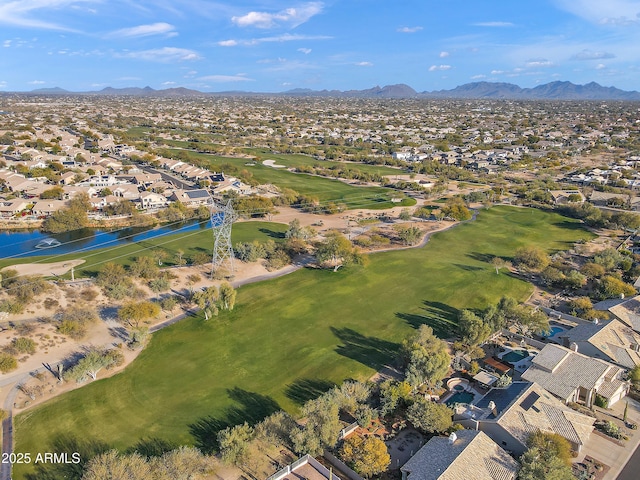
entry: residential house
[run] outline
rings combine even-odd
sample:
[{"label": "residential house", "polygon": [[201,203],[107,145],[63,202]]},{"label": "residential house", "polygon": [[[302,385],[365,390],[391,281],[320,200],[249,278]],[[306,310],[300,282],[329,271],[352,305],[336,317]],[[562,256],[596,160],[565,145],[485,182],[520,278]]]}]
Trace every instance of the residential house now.
[{"label": "residential house", "polygon": [[[580,191],[576,189],[577,190],[553,190],[549,191],[556,205],[562,205],[570,203],[582,203],[585,201],[585,197],[583,195]],[[576,201],[569,201],[570,196],[573,200],[573,198],[580,198]],[[577,195],[579,197],[574,197]]]},{"label": "residential house", "polygon": [[32,211],[33,215],[40,217],[46,217],[51,215],[55,212],[67,206],[67,201],[63,200],[42,200],[35,202]]},{"label": "residential house", "polygon": [[118,197],[131,200],[138,200],[140,193],[138,187],[135,185],[126,183],[128,184],[121,184],[110,188],[113,194]]},{"label": "residential house", "polygon": [[27,209],[30,204],[29,202],[22,199],[16,199],[7,201],[0,202],[0,217],[9,218]]},{"label": "residential house", "polygon": [[162,180],[162,175],[158,173],[142,173],[138,174],[135,174],[131,176],[133,183],[139,186],[146,188],[155,183]]},{"label": "residential house", "polygon": [[564,332],[558,333],[555,338],[565,347],[576,346],[578,352],[594,358],[598,358],[617,365],[621,367],[630,369],[640,364],[640,334],[618,320],[613,320],[582,324]]},{"label": "residential house", "polygon": [[608,311],[614,315],[618,319],[636,332],[640,333],[640,294],[616,304],[608,308]]},{"label": "residential house", "polygon": [[455,480],[472,478],[476,480],[515,480],[519,467],[518,463],[501,447],[482,431],[466,430],[461,430],[451,434],[449,438],[436,436],[431,438],[422,448],[401,467],[402,480]]},{"label": "residential house", "polygon": [[583,403],[590,408],[594,405],[597,395],[605,398],[607,408],[613,405],[627,394],[629,389],[628,383],[620,379],[624,370],[605,361],[587,356],[570,349],[554,344],[547,344],[533,359],[531,365],[522,375],[522,379],[536,383],[560,399],[566,404],[570,402]]},{"label": "residential house", "polygon": [[184,190],[176,189],[169,198],[169,199],[173,201],[179,201],[184,204],[188,206],[193,206],[208,205],[214,203],[208,191],[204,189]]},{"label": "residential house", "polygon": [[240,195],[252,195],[256,191],[250,186],[241,182],[238,178],[229,177],[224,181],[216,185],[213,189],[213,193],[216,195],[221,195],[227,192],[234,192]]},{"label": "residential house", "polygon": [[62,185],[70,185],[74,183],[76,178],[77,173],[75,172],[70,171],[63,173],[60,177],[60,181],[58,182]]},{"label": "residential house", "polygon": [[588,439],[593,429],[594,418],[579,413],[564,404],[540,386],[531,382],[517,381],[504,388],[494,388],[474,404],[455,408],[454,420],[468,428],[483,431],[496,443],[518,457],[527,450],[526,444],[529,435],[537,431],[559,434],[570,442],[573,450],[579,452]]},{"label": "residential house", "polygon": [[165,196],[157,193],[151,192],[141,192],[139,198],[140,202],[143,209],[150,209],[166,207],[169,203]]}]

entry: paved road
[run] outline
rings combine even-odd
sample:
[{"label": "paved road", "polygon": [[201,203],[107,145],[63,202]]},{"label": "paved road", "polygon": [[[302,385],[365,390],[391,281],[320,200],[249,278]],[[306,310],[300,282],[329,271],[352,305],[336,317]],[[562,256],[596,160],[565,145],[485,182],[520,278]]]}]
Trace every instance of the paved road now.
[{"label": "paved road", "polygon": [[640,448],[637,448],[632,456],[628,461],[626,465],[618,476],[616,480],[638,480],[640,477]]},{"label": "paved road", "polygon": [[141,169],[147,173],[151,173],[160,174],[163,180],[167,182],[172,183],[177,187],[181,189],[188,190],[195,188],[197,188],[193,182],[187,181],[177,176],[170,174],[164,170],[155,169],[155,168],[147,166],[142,166]]}]

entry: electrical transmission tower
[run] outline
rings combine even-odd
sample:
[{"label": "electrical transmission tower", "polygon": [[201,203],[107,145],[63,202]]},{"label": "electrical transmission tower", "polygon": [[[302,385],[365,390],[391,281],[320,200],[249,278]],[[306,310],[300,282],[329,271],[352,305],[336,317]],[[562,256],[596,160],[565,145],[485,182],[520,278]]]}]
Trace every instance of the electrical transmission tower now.
[{"label": "electrical transmission tower", "polygon": [[211,206],[210,215],[211,225],[213,236],[212,276],[217,269],[228,263],[230,272],[234,271],[233,261],[234,255],[231,242],[232,223],[237,219],[230,199],[225,206],[220,206],[213,202]]}]

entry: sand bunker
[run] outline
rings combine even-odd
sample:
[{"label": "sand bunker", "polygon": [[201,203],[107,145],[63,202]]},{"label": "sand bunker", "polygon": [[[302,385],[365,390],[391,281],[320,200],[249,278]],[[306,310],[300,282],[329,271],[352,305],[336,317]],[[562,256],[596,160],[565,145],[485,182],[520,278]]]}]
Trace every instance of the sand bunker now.
[{"label": "sand bunker", "polygon": [[17,271],[19,275],[59,276],[65,274],[71,270],[71,268],[80,265],[86,261],[82,259],[77,259],[73,260],[51,263],[27,263],[10,266],[4,268],[1,270],[12,269]]},{"label": "sand bunker", "polygon": [[286,168],[286,166],[277,164],[275,162],[277,161],[273,160],[265,160],[261,163],[263,163],[263,165],[268,166],[274,168]]}]

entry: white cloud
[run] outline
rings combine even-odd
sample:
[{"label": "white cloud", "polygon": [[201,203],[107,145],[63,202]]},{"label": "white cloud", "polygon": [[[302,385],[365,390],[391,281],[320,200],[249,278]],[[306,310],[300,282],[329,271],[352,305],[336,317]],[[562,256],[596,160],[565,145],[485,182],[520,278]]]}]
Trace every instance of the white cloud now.
[{"label": "white cloud", "polygon": [[169,86],[177,84],[175,83],[177,82],[169,81],[164,81],[166,82],[162,82],[161,85],[165,86]]},{"label": "white cloud", "polygon": [[[605,1],[599,0],[555,0],[555,3],[561,8],[577,16],[595,24],[615,26],[627,26],[640,23],[638,16],[640,12],[640,1],[636,0],[609,0]],[[615,12],[615,17],[610,16],[612,12]]]},{"label": "white cloud", "polygon": [[80,3],[88,3],[98,1],[96,0],[12,0],[0,2],[0,24],[7,24],[22,27],[38,28],[43,29],[73,31],[73,30],[62,25],[39,19],[34,17],[38,14],[46,18],[46,13],[42,11],[55,9],[60,10],[67,8],[72,8]]},{"label": "white cloud", "polygon": [[233,16],[231,21],[240,27],[253,27],[266,29],[278,26],[286,26],[294,28],[306,22],[314,16],[322,12],[323,6],[323,2],[310,2],[297,7],[287,8],[276,13],[258,12],[252,11],[242,16]]},{"label": "white cloud", "polygon": [[439,55],[440,58],[445,58],[450,56],[450,53],[446,51],[441,51]]},{"label": "white cloud", "polygon": [[431,71],[446,71],[451,69],[452,67],[449,65],[431,65],[428,70]]},{"label": "white cloud", "polygon": [[200,55],[193,50],[171,47],[164,47],[162,48],[139,51],[127,52],[120,54],[116,54],[117,57],[129,58],[148,61],[163,62],[193,61],[201,59]]},{"label": "white cloud", "polygon": [[532,59],[528,60],[525,64],[527,68],[551,67],[554,66],[553,62],[549,61],[550,60],[539,58],[541,59]]},{"label": "white cloud", "polygon": [[262,43],[278,43],[291,41],[310,40],[326,40],[331,39],[334,37],[319,35],[311,35],[293,34],[285,33],[285,34],[276,36],[256,38],[254,39],[228,40],[217,43],[221,46],[238,46],[236,45],[251,46],[258,45]]},{"label": "white cloud", "polygon": [[312,52],[312,49],[308,48],[299,48],[296,50],[306,55]]},{"label": "white cloud", "polygon": [[479,74],[481,75],[475,75],[471,77],[469,77],[473,80],[478,80],[487,78],[486,75]]},{"label": "white cloud", "polygon": [[355,63],[356,66],[360,66],[367,67],[373,66],[373,63],[366,61],[361,61],[363,62],[359,62]]},{"label": "white cloud", "polygon": [[423,27],[419,26],[415,26],[413,27],[402,27],[397,29],[398,32],[405,33],[414,33],[423,30]]},{"label": "white cloud", "polygon": [[170,24],[162,22],[151,24],[143,25],[117,30],[112,32],[107,35],[108,38],[119,38],[124,37],[128,38],[139,37],[143,37],[157,35],[164,35],[169,37],[176,36],[175,27]]},{"label": "white cloud", "polygon": [[602,51],[594,51],[585,49],[571,57],[571,60],[596,60],[609,59],[616,58],[614,54]]},{"label": "white cloud", "polygon": [[506,27],[512,27],[516,26],[513,23],[509,22],[496,21],[493,21],[489,22],[480,22],[472,24],[475,26],[486,27],[495,27],[499,28]]},{"label": "white cloud", "polygon": [[11,40],[5,40],[3,43],[3,47],[5,48],[9,48],[11,45]]},{"label": "white cloud", "polygon": [[606,65],[605,65],[601,63],[599,64],[594,68],[597,70],[602,70],[606,68]]},{"label": "white cloud", "polygon": [[223,83],[232,82],[238,82],[255,81],[254,79],[248,78],[243,75],[207,75],[209,76],[200,77],[199,80],[207,82]]},{"label": "white cloud", "polygon": [[38,80],[34,80],[27,83],[34,85],[41,85],[47,83],[44,81]]},{"label": "white cloud", "polygon": [[491,73],[491,75],[500,75],[506,73],[502,70],[492,70]]}]

